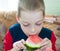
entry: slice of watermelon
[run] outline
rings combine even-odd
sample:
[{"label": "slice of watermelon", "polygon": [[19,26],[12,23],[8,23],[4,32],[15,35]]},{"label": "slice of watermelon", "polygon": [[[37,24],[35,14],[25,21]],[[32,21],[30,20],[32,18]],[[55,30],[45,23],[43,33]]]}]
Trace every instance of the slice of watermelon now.
[{"label": "slice of watermelon", "polygon": [[29,49],[37,49],[41,47],[40,44],[40,43],[42,40],[39,36],[35,35],[32,35],[27,38],[25,46]]}]

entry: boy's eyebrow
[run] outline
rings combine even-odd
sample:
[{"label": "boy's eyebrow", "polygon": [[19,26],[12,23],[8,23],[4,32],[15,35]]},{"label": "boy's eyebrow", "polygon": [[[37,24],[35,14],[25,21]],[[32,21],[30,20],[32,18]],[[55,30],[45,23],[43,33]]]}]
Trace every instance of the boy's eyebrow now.
[{"label": "boy's eyebrow", "polygon": [[27,23],[28,23],[28,21],[23,19],[22,18],[22,22]]},{"label": "boy's eyebrow", "polygon": [[[39,20],[35,22],[37,23],[43,20],[43,19]],[[26,20],[22,22],[27,23],[29,22]]]},{"label": "boy's eyebrow", "polygon": [[25,23],[29,23],[27,21],[23,21]]},{"label": "boy's eyebrow", "polygon": [[43,19],[39,20],[35,22],[37,23],[43,20]]}]

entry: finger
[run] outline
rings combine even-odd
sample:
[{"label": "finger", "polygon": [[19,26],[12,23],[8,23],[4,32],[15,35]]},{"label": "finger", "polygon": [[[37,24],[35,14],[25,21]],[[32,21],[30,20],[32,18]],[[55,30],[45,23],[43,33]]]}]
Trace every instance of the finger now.
[{"label": "finger", "polygon": [[41,43],[42,44],[49,40],[48,38],[44,38]]},{"label": "finger", "polygon": [[26,48],[23,43],[23,40],[19,41],[18,41],[13,44],[13,47],[19,49],[25,49]]},{"label": "finger", "polygon": [[54,50],[51,49],[53,48],[47,47],[45,51],[49,51],[47,50],[52,51]]},{"label": "finger", "polygon": [[25,40],[23,39],[22,38],[21,43],[25,44]]},{"label": "finger", "polygon": [[47,41],[42,44],[40,45],[44,46],[50,43],[48,42],[50,41]]},{"label": "finger", "polygon": [[46,46],[40,49],[43,51],[53,51],[52,48]]},{"label": "finger", "polygon": [[25,45],[21,43],[22,44],[20,44],[22,49],[26,49]]},{"label": "finger", "polygon": [[50,40],[40,45],[43,47],[43,46],[47,46],[51,48],[52,48],[52,44],[51,44]]},{"label": "finger", "polygon": [[19,45],[18,47],[17,43],[16,41],[13,45],[13,49],[14,48],[18,50],[20,50]]},{"label": "finger", "polygon": [[26,43],[24,39],[22,39],[21,42],[23,45],[24,49],[26,49],[25,44]]},{"label": "finger", "polygon": [[48,47],[46,46],[44,46],[40,49],[43,50],[44,50]]},{"label": "finger", "polygon": [[43,45],[41,49],[46,49],[47,47],[52,48],[52,44],[51,46],[50,42],[48,42],[44,45]]},{"label": "finger", "polygon": [[52,44],[51,41],[48,45],[48,47],[52,48]]}]

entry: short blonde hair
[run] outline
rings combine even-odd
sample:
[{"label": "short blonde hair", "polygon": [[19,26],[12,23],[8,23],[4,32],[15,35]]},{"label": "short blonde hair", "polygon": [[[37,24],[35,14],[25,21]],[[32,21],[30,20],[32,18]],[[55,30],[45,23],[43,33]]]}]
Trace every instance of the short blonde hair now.
[{"label": "short blonde hair", "polygon": [[42,13],[45,14],[45,8],[44,1],[42,0],[19,0],[18,7],[18,17],[20,17],[20,11],[23,10],[31,10],[40,9],[44,12]]}]

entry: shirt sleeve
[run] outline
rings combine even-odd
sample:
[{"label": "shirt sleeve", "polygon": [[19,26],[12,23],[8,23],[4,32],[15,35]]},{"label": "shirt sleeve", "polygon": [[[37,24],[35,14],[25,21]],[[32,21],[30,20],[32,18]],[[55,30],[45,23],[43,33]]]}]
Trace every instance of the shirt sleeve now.
[{"label": "shirt sleeve", "polygon": [[4,39],[4,43],[3,41],[4,45],[4,51],[8,51],[8,50],[12,49],[13,45],[12,44],[12,39],[11,35],[9,31],[8,30]]},{"label": "shirt sleeve", "polygon": [[52,49],[55,51],[56,51],[56,35],[55,37],[54,32],[52,32],[51,39],[52,45]]}]

